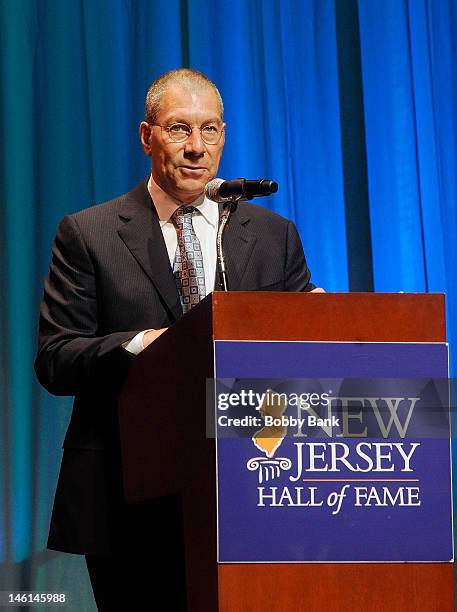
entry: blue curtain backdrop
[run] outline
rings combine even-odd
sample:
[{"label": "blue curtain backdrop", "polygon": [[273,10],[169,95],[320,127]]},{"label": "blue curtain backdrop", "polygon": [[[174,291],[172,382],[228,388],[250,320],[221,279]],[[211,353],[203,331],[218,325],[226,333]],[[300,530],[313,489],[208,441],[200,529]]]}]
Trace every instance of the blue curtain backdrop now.
[{"label": "blue curtain backdrop", "polygon": [[205,72],[219,87],[226,105],[227,143],[219,176],[272,177],[280,183],[280,193],[262,203],[297,222],[314,280],[330,291],[365,290],[388,291],[442,291],[446,293],[452,371],[456,371],[457,285],[454,271],[457,258],[457,53],[457,8],[454,0],[95,0],[0,0],[0,270],[1,371],[0,454],[0,589],[64,590],[70,593],[72,610],[94,610],[80,557],[45,552],[48,522],[61,454],[60,448],[70,411],[70,400],[52,398],[39,388],[33,376],[37,309],[57,222],[66,214],[127,191],[149,172],[137,136],[146,88],[155,77],[172,67],[189,66]]}]

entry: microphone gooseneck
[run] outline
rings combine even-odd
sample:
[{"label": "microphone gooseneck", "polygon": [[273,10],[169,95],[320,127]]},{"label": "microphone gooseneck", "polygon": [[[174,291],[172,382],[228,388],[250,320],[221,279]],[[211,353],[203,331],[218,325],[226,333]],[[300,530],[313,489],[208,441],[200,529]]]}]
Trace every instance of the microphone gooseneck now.
[{"label": "microphone gooseneck", "polygon": [[223,233],[232,211],[232,206],[230,202],[229,205],[224,206],[220,219],[216,240],[217,265],[219,276],[219,286],[221,290],[228,291],[228,281],[224,255],[223,256],[222,241]]},{"label": "microphone gooseneck", "polygon": [[257,180],[249,180],[242,178],[229,181],[225,181],[220,178],[215,178],[206,185],[205,190],[206,197],[215,202],[223,204],[223,209],[221,215],[216,239],[217,265],[219,277],[219,288],[224,291],[229,290],[226,266],[222,246],[223,234],[232,212],[236,209],[238,201],[243,200],[249,200],[255,197],[266,196],[276,192],[278,189],[278,184],[274,181],[265,179]]}]

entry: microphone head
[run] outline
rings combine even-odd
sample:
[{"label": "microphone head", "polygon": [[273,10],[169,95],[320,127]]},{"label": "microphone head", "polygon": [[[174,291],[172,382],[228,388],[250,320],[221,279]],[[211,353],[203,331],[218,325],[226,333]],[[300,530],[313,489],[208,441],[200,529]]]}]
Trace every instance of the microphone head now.
[{"label": "microphone head", "polygon": [[213,201],[218,203],[222,203],[230,200],[230,198],[221,196],[219,192],[220,185],[225,182],[224,179],[219,178],[215,178],[206,184],[205,189],[205,194],[207,198]]},{"label": "microphone head", "polygon": [[219,178],[215,178],[208,183],[205,188],[205,194],[208,198],[217,203],[236,202],[240,200],[250,200],[256,197],[267,196],[278,191],[278,184],[274,181],[266,179],[254,180],[250,180],[242,178],[227,181]]}]

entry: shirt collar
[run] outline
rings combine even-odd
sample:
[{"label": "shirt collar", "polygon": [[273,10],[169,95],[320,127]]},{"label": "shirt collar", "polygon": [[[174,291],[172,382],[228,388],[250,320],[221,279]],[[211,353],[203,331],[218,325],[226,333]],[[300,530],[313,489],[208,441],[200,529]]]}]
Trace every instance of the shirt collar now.
[{"label": "shirt collar", "polygon": [[[156,183],[151,175],[148,181],[147,187],[157,212],[159,219],[160,226],[162,227],[169,222],[172,215],[183,204],[168,194]],[[202,194],[194,201],[188,204],[195,207],[210,225],[217,227],[219,219],[219,209],[217,204]]]}]

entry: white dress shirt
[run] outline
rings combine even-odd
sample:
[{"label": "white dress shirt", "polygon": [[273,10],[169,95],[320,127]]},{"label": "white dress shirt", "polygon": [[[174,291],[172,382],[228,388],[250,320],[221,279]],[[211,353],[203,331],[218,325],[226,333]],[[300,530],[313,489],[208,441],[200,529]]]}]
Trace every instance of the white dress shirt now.
[{"label": "white dress shirt", "polygon": [[[200,242],[202,252],[205,277],[206,296],[214,290],[217,257],[216,250],[216,240],[219,218],[218,204],[210,200],[203,194],[193,202],[189,203],[179,202],[160,188],[151,176],[148,182],[148,189],[155,206],[164,238],[171,267],[173,266],[177,245],[177,234],[176,229],[171,220],[173,214],[181,205],[195,206],[199,214],[194,215],[192,219],[194,230]],[[122,345],[126,350],[136,355],[144,349],[143,342],[143,337],[147,329],[138,334],[129,342]]]}]

